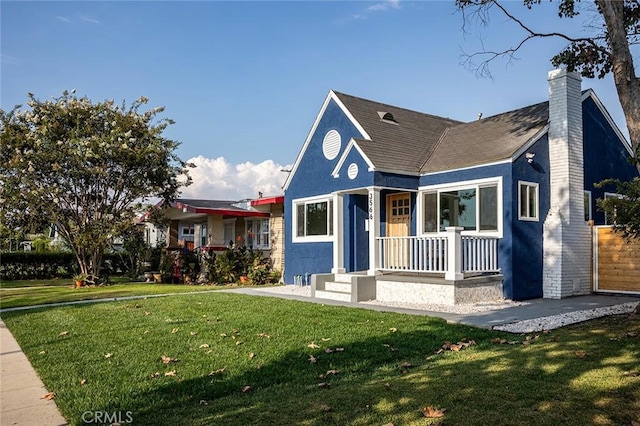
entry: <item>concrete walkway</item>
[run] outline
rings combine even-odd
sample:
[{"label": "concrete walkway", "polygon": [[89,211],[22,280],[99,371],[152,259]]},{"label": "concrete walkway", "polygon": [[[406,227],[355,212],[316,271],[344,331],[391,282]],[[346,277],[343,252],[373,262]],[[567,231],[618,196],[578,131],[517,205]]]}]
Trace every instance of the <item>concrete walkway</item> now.
[{"label": "concrete walkway", "polygon": [[373,310],[443,318],[449,322],[469,325],[477,327],[490,329],[494,327],[526,320],[563,314],[579,311],[608,307],[640,301],[640,296],[635,296],[594,294],[580,296],[576,296],[563,299],[541,299],[527,300],[524,305],[481,312],[461,314],[423,310],[359,303],[345,302],[313,298],[306,296],[272,293],[250,288],[238,288],[221,291],[269,297],[277,297],[329,305],[353,307]]},{"label": "concrete walkway", "polygon": [[55,426],[68,424],[59,411],[54,401],[41,399],[48,392],[27,358],[4,323],[0,319],[0,425],[5,426],[13,425],[36,426]]}]

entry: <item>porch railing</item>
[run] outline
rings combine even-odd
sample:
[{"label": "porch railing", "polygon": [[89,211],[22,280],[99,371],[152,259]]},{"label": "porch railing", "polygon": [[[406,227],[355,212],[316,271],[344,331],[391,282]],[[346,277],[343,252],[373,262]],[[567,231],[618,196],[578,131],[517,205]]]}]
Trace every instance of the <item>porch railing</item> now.
[{"label": "porch railing", "polygon": [[444,273],[447,269],[447,237],[434,237],[417,236],[413,237],[378,237],[379,255],[378,269],[396,271],[419,272],[435,272]]},{"label": "porch railing", "polygon": [[498,262],[498,237],[461,236],[462,227],[448,227],[445,235],[433,236],[383,237],[377,238],[378,259],[377,270],[389,271],[444,273],[446,279],[456,280],[463,278],[464,273],[473,272],[478,273],[499,271]]}]

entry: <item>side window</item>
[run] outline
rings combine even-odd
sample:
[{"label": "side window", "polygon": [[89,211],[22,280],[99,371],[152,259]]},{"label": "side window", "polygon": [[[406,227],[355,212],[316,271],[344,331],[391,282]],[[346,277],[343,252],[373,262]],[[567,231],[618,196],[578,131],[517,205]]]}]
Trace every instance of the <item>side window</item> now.
[{"label": "side window", "polygon": [[585,221],[589,221],[592,220],[592,213],[591,208],[592,202],[591,191],[584,191],[584,213]]},{"label": "side window", "polygon": [[531,221],[539,221],[539,185],[535,183],[519,181],[518,200],[518,217],[520,220]]}]

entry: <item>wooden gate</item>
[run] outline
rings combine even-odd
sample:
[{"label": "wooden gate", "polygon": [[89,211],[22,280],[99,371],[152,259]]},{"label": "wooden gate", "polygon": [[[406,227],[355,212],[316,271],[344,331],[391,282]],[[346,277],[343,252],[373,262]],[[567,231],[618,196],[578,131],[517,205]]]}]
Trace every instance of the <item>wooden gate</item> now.
[{"label": "wooden gate", "polygon": [[607,292],[640,294],[640,240],[635,239],[628,242],[618,233],[614,233],[611,226],[596,226],[594,230],[594,255],[593,260],[594,292]]}]

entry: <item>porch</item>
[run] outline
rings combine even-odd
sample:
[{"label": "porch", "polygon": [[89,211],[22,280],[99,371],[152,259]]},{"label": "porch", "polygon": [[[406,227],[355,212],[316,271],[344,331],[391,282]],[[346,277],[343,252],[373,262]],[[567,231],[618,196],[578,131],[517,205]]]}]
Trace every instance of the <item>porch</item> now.
[{"label": "porch", "polygon": [[374,299],[386,302],[407,302],[451,305],[465,303],[472,303],[503,299],[502,284],[503,280],[498,263],[498,237],[462,236],[463,227],[447,227],[445,233],[434,236],[377,237],[374,253],[375,265],[375,274],[365,271],[358,273],[343,273],[317,274],[312,276],[311,289],[313,297],[354,302]]}]

